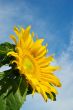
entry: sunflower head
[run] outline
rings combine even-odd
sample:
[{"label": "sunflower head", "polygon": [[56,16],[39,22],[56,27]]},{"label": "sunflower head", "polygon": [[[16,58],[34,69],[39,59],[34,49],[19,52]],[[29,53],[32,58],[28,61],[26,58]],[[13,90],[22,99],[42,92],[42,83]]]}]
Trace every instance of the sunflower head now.
[{"label": "sunflower head", "polygon": [[12,35],[10,36],[14,42],[16,46],[15,47],[15,51],[12,51],[7,54],[8,55],[14,56],[15,58],[16,59],[11,62],[12,63],[16,63],[16,68],[19,69],[20,75],[24,75],[28,84],[30,85],[33,91],[33,93],[37,92],[41,94],[45,100],[46,102],[48,99],[47,93],[48,95],[49,93],[49,95],[53,101],[53,94],[51,93],[57,94],[57,90],[56,90],[55,86],[60,87],[61,85],[60,81],[59,80],[53,73],[54,72],[60,68],[57,66],[52,66],[51,63],[54,59],[52,54],[52,56],[47,56],[47,44],[45,45],[42,44],[44,40],[45,39],[38,39],[37,37],[35,41],[34,38],[34,33],[31,33],[30,30],[31,27],[29,25],[26,29],[22,28],[20,28],[20,31],[16,26],[14,29],[15,34],[16,32],[16,36]]}]

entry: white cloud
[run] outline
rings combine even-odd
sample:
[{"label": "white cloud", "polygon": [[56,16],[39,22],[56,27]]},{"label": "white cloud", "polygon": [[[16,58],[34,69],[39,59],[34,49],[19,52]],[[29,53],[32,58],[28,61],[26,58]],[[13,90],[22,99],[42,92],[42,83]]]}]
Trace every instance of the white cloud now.
[{"label": "white cloud", "polygon": [[3,66],[0,68],[0,72],[2,72],[9,69],[11,68],[8,66]]}]

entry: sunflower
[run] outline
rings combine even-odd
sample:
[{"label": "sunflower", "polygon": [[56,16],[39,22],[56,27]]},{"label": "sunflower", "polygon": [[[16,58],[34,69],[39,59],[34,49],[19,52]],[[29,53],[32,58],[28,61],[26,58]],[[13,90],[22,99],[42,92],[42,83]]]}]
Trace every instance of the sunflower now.
[{"label": "sunflower", "polygon": [[47,93],[49,94],[52,100],[53,100],[53,96],[52,91],[55,95],[56,94],[58,93],[55,87],[55,86],[60,87],[61,85],[60,81],[59,80],[53,73],[54,72],[60,68],[57,66],[51,66],[50,63],[54,60],[53,55],[51,56],[47,56],[47,52],[48,52],[47,48],[47,44],[45,45],[42,44],[44,40],[45,39],[40,39],[36,38],[34,41],[34,35],[33,31],[31,34],[30,30],[31,28],[29,25],[26,29],[22,28],[18,29],[16,26],[14,29],[14,31],[16,35],[17,36],[13,35],[10,36],[11,38],[14,42],[16,46],[15,47],[15,51],[12,51],[7,54],[7,55],[11,55],[11,56],[15,57],[15,60],[12,61],[12,63],[16,63],[16,68],[19,69],[20,75],[24,75],[28,84],[29,85],[30,85],[33,90],[32,94],[34,94],[36,92],[40,93],[43,97],[46,102],[48,99]]}]

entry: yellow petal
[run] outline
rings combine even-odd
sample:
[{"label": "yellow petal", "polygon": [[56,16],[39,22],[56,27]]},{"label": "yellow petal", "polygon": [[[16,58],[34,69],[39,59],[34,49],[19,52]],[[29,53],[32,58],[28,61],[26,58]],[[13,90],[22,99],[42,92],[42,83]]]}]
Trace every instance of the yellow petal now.
[{"label": "yellow petal", "polygon": [[14,42],[16,45],[17,43],[16,39],[14,35],[10,35],[10,37]]}]

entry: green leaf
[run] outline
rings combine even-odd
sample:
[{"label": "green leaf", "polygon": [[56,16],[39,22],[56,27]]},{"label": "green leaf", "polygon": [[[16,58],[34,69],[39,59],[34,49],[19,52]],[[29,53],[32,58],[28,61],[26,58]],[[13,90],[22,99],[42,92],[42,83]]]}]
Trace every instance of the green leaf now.
[{"label": "green leaf", "polygon": [[15,45],[13,44],[8,43],[10,42],[7,42],[0,44],[0,54],[3,55],[8,53],[6,52],[12,51],[14,49]]},{"label": "green leaf", "polygon": [[6,105],[4,104],[6,103],[4,99],[3,101],[3,96],[0,96],[0,110],[5,110]]},{"label": "green leaf", "polygon": [[21,107],[25,99],[26,95],[26,90],[25,92],[23,96],[23,98],[21,95],[19,90],[17,90],[17,91],[13,96],[12,92],[8,97],[7,96],[5,100],[6,102],[6,106],[5,110],[20,110]]},{"label": "green leaf", "polygon": [[16,46],[7,42],[4,43],[0,44],[0,67],[4,65],[9,63],[11,59],[11,57],[7,56],[7,53],[10,51],[14,51],[15,47]]},{"label": "green leaf", "polygon": [[10,69],[10,70],[5,71],[1,73],[0,74],[0,109],[3,110],[20,110],[21,107],[26,98],[27,90],[27,84],[25,79],[22,75],[21,77],[18,70],[14,70]]}]

